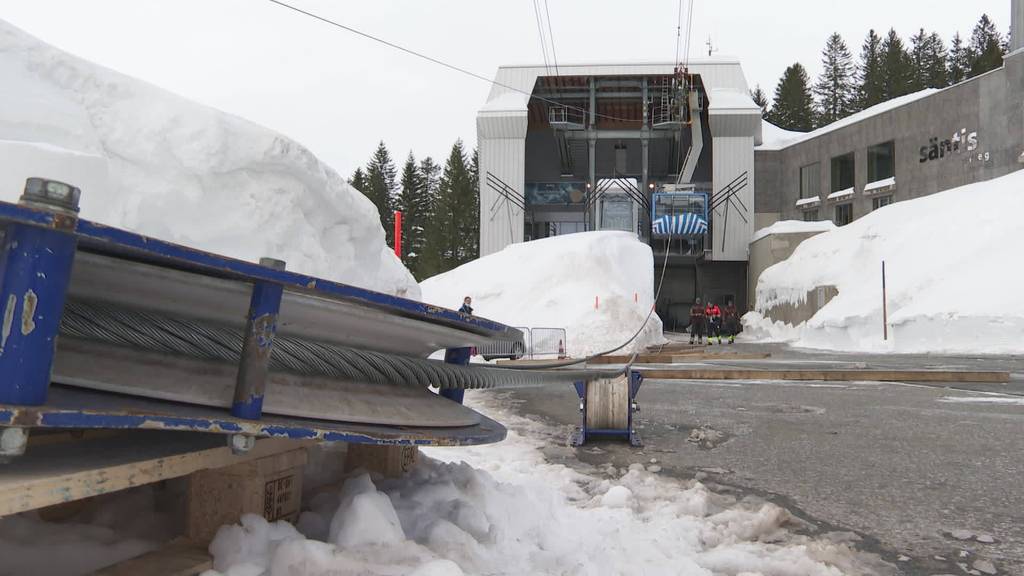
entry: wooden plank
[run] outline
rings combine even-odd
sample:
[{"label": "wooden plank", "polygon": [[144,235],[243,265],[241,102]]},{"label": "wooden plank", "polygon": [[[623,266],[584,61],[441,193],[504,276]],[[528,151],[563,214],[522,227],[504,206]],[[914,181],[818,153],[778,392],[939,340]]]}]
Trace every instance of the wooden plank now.
[{"label": "wooden plank", "polygon": [[[634,362],[636,364],[671,364],[691,362],[699,360],[731,360],[764,359],[771,356],[765,353],[732,353],[724,352],[720,353],[705,351],[698,351],[697,353],[645,354],[638,354]],[[630,359],[632,355],[609,355],[597,357],[588,361],[588,364],[626,364]]]},{"label": "wooden plank", "polygon": [[616,378],[593,380],[587,383],[586,418],[586,424],[589,429],[609,429],[624,430],[628,428],[629,408],[630,408],[628,379],[624,376]]},{"label": "wooden plank", "polygon": [[222,435],[149,431],[139,431],[133,434],[107,438],[85,439],[78,442],[54,443],[30,448],[25,454],[4,465],[0,477],[0,516],[41,508],[190,474],[199,470],[222,467],[249,461],[311,445],[313,441],[302,441],[279,438],[260,439],[248,454],[234,456],[226,445],[226,438]]},{"label": "wooden plank", "polygon": [[205,546],[197,544],[185,538],[179,538],[172,541],[161,548],[121,562],[112,566],[93,572],[93,576],[192,576],[213,568],[213,561]]},{"label": "wooden plank", "polygon": [[791,370],[769,369],[643,369],[644,379],[719,380],[766,380],[799,381],[884,381],[907,382],[952,382],[1005,383],[1009,382],[1009,373],[997,371],[944,371],[883,369],[865,370]]}]

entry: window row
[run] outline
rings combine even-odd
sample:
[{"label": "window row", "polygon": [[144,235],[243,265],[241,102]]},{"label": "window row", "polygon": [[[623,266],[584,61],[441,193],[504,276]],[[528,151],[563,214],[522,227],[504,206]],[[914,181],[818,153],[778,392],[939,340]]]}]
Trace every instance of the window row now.
[{"label": "window row", "polygon": [[[893,140],[872,146],[867,149],[867,182],[875,182],[893,177],[895,173],[895,150]],[[831,158],[829,169],[830,193],[846,190],[854,187],[855,159],[855,152],[845,154]],[[800,198],[812,198],[821,195],[821,162],[816,162],[800,167]]]}]

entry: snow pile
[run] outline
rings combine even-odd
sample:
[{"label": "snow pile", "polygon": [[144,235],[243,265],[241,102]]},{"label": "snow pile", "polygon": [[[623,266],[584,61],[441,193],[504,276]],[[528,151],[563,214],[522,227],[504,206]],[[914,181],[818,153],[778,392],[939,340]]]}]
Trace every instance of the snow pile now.
[{"label": "snow pile", "polygon": [[[804,240],[788,259],[769,268],[759,276],[756,309],[743,318],[749,333],[765,339],[791,341],[800,346],[836,350],[914,352],[983,353],[1024,353],[1024,300],[1018,288],[1024,284],[1024,268],[1018,265],[1024,232],[1019,216],[1024,210],[1024,170],[999,178],[887,206],[842,227]],[[821,286],[835,286],[839,293],[809,320],[795,327],[774,323],[764,317],[774,306],[803,303],[809,291]],[[885,260],[888,299],[889,341],[882,340],[881,262]]]},{"label": "snow pile", "polygon": [[908,94],[877,104],[817,129],[806,133],[786,130],[773,125],[766,121],[762,121],[762,144],[757,146],[757,150],[779,150],[861,121],[865,119],[894,109],[935,93],[941,89],[929,88]]},{"label": "snow pile", "polygon": [[830,231],[836,228],[835,224],[831,220],[817,221],[783,220],[774,223],[764,228],[757,230],[751,239],[751,243],[773,234],[817,233]]},{"label": "snow pile", "polygon": [[[653,303],[654,266],[651,248],[627,232],[602,231],[571,234],[511,245],[500,251],[424,281],[421,286],[424,302],[451,308],[459,306],[466,295],[473,297],[474,313],[512,326],[566,328],[566,351],[570,356],[578,357],[612,348],[628,340],[642,325]],[[636,350],[662,341],[662,323],[655,313],[628,350]]]},{"label": "snow pile", "polygon": [[359,475],[348,480],[339,492],[319,495],[294,527],[285,523],[268,523],[257,516],[246,516],[240,525],[222,527],[211,546],[215,570],[230,576],[257,574],[307,576],[385,575],[544,574],[667,574],[696,575],[756,573],[764,575],[836,576],[846,573],[872,573],[873,559],[861,556],[843,542],[793,535],[786,526],[795,521],[777,505],[752,499],[742,501],[710,492],[703,484],[656,476],[638,462],[627,469],[602,468],[585,473],[546,461],[540,449],[560,432],[509,413],[486,410],[513,427],[507,440],[498,446],[428,449],[420,464],[407,478],[386,480]]},{"label": "snow pile", "polygon": [[298,143],[245,120],[187,100],[143,82],[64,53],[0,20],[0,200],[16,202],[27,177],[41,176],[72,183],[82,189],[82,217],[197,248],[252,261],[268,256],[286,260],[289,269],[385,292],[418,297],[418,286],[387,246],[375,206]]}]

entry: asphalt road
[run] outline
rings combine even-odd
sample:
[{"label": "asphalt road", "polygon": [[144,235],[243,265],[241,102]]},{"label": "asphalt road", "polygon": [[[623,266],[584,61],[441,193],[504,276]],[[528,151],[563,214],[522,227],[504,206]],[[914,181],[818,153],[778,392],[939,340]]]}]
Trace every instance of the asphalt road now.
[{"label": "asphalt road", "polygon": [[[966,574],[991,562],[999,574],[1024,574],[1024,357],[866,356],[810,353],[782,348],[736,344],[733,351],[771,351],[772,359],[752,361],[714,361],[709,364],[754,365],[761,367],[828,367],[957,368],[1011,371],[1010,384],[911,385],[905,383],[720,381],[645,381],[638,397],[641,408],[638,428],[645,445],[641,450],[616,441],[597,442],[577,450],[577,457],[586,463],[622,466],[656,457],[664,472],[686,478],[698,476],[711,485],[761,494],[823,528],[850,530],[864,537],[862,547],[879,552],[906,574]],[[578,402],[571,387],[515,390],[522,413],[565,425],[579,423]]]}]

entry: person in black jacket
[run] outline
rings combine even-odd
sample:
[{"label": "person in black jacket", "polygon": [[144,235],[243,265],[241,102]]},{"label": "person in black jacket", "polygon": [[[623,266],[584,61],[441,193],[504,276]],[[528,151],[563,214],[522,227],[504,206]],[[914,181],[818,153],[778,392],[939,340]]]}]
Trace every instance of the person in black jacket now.
[{"label": "person in black jacket", "polygon": [[473,315],[473,309],[471,306],[472,301],[470,297],[466,296],[463,301],[463,303],[459,310],[459,312],[469,315]]},{"label": "person in black jacket", "polygon": [[703,340],[705,333],[705,310],[700,298],[698,297],[690,310],[690,344],[693,344],[696,337],[698,343],[703,344]]}]

